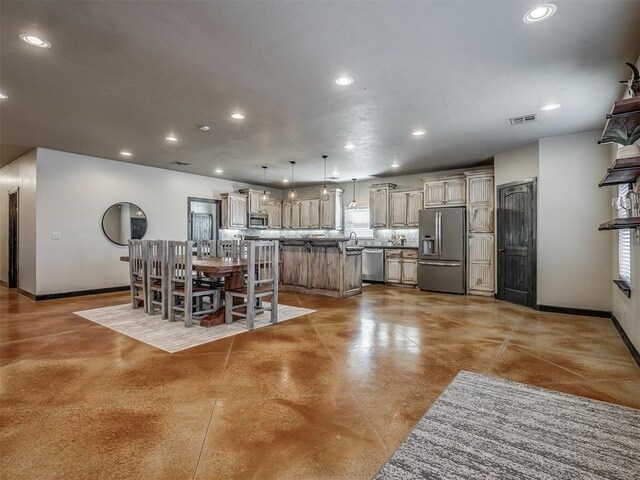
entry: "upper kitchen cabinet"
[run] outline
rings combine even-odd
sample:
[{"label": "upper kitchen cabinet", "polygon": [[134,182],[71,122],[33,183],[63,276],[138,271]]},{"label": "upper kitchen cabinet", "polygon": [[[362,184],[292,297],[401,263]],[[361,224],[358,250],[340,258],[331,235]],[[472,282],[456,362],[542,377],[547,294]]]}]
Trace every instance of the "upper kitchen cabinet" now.
[{"label": "upper kitchen cabinet", "polygon": [[291,203],[291,207],[290,226],[289,228],[301,228],[301,202],[297,201]]},{"label": "upper kitchen cabinet", "polygon": [[411,192],[391,192],[389,196],[390,198],[390,227],[418,227],[418,222],[419,210],[423,208],[423,193],[419,191]]},{"label": "upper kitchen cabinet", "polygon": [[424,208],[448,206],[465,206],[466,202],[466,182],[464,176],[460,175],[459,176],[427,178],[423,179],[424,185]]},{"label": "upper kitchen cabinet", "polygon": [[268,213],[267,209],[267,205],[262,205],[261,200],[262,191],[251,189],[243,189],[238,192],[247,196],[247,213]]},{"label": "upper kitchen cabinet", "polygon": [[268,224],[268,228],[277,229],[282,228],[282,209],[283,211],[282,202],[274,200],[270,200],[267,206]]},{"label": "upper kitchen cabinet", "polygon": [[328,199],[324,200],[320,199],[320,228],[325,229],[330,229],[343,230],[343,196],[344,190],[336,188],[337,189],[331,189]]},{"label": "upper kitchen cabinet", "polygon": [[286,200],[282,202],[281,225],[283,229],[292,228],[291,222],[292,218],[292,203]]},{"label": "upper kitchen cabinet", "polygon": [[310,200],[302,200],[298,202],[300,205],[300,228],[307,229],[320,229],[320,199],[312,199]]},{"label": "upper kitchen cabinet", "polygon": [[369,201],[370,223],[371,228],[389,228],[390,224],[390,214],[389,210],[390,198],[390,192],[396,188],[396,185],[391,183],[386,183],[384,184],[377,184],[369,186]]},{"label": "upper kitchen cabinet", "polygon": [[492,171],[482,170],[477,173],[471,172],[466,172],[467,178],[468,214],[468,219],[469,233],[489,233],[493,232],[494,209],[494,179]]},{"label": "upper kitchen cabinet", "polygon": [[240,193],[224,193],[220,195],[221,197],[221,228],[234,229],[238,229],[247,228],[247,196]]}]

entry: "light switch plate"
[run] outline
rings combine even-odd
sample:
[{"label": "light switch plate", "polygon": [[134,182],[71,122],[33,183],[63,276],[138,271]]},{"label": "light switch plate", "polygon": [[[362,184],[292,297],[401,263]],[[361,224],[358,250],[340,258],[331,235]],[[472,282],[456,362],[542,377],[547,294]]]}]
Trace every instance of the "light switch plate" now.
[{"label": "light switch plate", "polygon": [[52,232],[51,236],[52,240],[60,240],[61,238],[61,233],[59,232]]}]

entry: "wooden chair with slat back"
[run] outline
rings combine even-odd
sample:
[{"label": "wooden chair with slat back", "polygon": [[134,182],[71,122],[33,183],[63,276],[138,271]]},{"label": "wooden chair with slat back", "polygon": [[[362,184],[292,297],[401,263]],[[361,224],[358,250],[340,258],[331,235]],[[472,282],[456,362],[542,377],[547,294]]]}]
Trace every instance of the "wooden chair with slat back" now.
[{"label": "wooden chair with slat back", "polygon": [[[247,258],[248,264],[247,283],[245,287],[225,292],[225,321],[228,325],[233,322],[234,316],[246,318],[246,325],[249,330],[254,329],[255,314],[270,310],[270,322],[277,323],[278,299],[279,249],[279,241],[249,241],[247,245]],[[270,296],[270,307],[258,306],[256,302]],[[239,297],[245,300],[242,304],[234,305],[232,300]],[[246,313],[236,311],[246,308]]]},{"label": "wooden chair with slat back", "polygon": [[218,256],[222,258],[239,258],[239,246],[237,240],[218,240]]},{"label": "wooden chair with slat back", "polygon": [[167,242],[160,240],[148,241],[146,264],[147,292],[147,298],[148,312],[151,316],[156,314],[156,309],[159,308],[163,319],[168,319],[168,274],[167,269],[168,265],[167,258]]},{"label": "wooden chair with slat back", "polygon": [[133,309],[138,309],[141,302],[145,312],[148,312],[146,281],[146,260],[147,242],[139,240],[128,240],[129,260],[129,270],[131,298],[131,304]]},{"label": "wooden chair with slat back", "polygon": [[[196,257],[201,260],[205,260],[216,257],[217,243],[213,240],[203,240],[195,242]],[[223,289],[224,285],[224,279],[222,278],[209,277],[197,271],[197,283],[202,286],[210,286],[219,289]]]},{"label": "wooden chair with slat back", "polygon": [[169,321],[176,321],[180,315],[184,320],[186,327],[191,327],[194,322],[194,318],[210,314],[216,311],[219,306],[220,290],[194,284],[195,278],[193,270],[193,242],[169,241],[168,245],[169,303]]}]

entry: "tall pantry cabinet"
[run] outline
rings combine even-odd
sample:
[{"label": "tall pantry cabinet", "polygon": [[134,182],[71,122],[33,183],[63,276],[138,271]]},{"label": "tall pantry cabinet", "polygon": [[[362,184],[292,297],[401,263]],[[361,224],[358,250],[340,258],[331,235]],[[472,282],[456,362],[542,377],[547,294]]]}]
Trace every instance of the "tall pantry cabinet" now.
[{"label": "tall pantry cabinet", "polygon": [[467,179],[467,232],[468,236],[467,273],[468,277],[467,290],[469,294],[493,296],[495,291],[495,265],[494,252],[495,238],[494,215],[494,174],[493,169],[480,170],[464,172]]}]

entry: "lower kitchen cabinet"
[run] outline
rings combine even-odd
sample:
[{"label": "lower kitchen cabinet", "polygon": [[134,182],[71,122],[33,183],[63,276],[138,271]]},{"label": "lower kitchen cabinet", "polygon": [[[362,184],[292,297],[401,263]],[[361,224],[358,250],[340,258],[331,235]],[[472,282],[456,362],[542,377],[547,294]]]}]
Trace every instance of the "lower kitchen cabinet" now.
[{"label": "lower kitchen cabinet", "polygon": [[418,254],[417,250],[403,249],[388,249],[385,253],[385,282],[389,284],[396,284],[412,286],[417,285],[417,276]]}]

